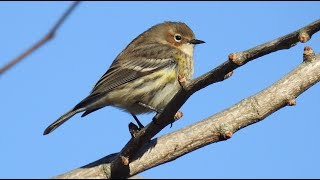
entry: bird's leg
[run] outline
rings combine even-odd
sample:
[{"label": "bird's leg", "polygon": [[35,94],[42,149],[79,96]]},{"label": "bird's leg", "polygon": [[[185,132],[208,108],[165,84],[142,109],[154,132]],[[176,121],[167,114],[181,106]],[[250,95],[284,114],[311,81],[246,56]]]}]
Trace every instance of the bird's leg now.
[{"label": "bird's leg", "polygon": [[131,113],[131,114],[137,123],[139,127],[139,130],[143,128],[144,128],[144,127],[135,114]]},{"label": "bird's leg", "polygon": [[[159,110],[149,105],[145,104],[141,102],[138,102],[138,104],[146,108],[156,112],[158,113],[162,113],[163,111],[163,109],[161,109]],[[180,111],[179,111],[175,114],[174,119],[175,120],[171,123],[170,124],[170,129],[172,126],[173,122],[179,119],[183,116],[183,113]],[[155,120],[157,119],[153,119],[153,120],[157,125],[157,122]]]},{"label": "bird's leg", "polygon": [[145,104],[141,102],[138,102],[139,105],[146,108],[158,113],[160,113],[164,110],[161,109],[159,110],[149,105]]},{"label": "bird's leg", "polygon": [[[157,112],[158,115],[160,113],[163,112],[163,109],[157,109],[149,105],[145,104],[141,102],[137,102],[140,106],[144,107],[155,112]],[[153,117],[153,122],[157,124],[155,117],[154,119]]]}]

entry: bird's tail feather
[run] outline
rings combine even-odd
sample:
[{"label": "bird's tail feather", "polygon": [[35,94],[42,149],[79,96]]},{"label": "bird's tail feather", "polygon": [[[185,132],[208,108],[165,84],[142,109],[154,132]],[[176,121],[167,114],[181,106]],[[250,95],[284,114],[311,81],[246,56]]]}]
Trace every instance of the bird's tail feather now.
[{"label": "bird's tail feather", "polygon": [[69,111],[63,115],[58,119],[46,128],[43,134],[44,135],[51,133],[53,131],[69,119],[76,114],[85,110],[85,108],[82,108],[78,109],[73,109]]}]

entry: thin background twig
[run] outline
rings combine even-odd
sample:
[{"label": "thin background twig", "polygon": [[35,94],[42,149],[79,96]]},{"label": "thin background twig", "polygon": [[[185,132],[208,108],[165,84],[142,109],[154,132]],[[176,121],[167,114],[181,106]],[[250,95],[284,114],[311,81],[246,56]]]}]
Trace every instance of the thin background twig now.
[{"label": "thin background twig", "polygon": [[79,5],[80,1],[75,1],[77,2],[73,2],[70,6],[59,19],[50,30],[47,34],[32,46],[24,52],[12,60],[7,64],[0,69],[0,75],[1,75],[5,72],[11,68],[26,57],[37,50],[38,48],[42,46],[47,42],[53,38],[56,32],[70,15],[77,6]]}]

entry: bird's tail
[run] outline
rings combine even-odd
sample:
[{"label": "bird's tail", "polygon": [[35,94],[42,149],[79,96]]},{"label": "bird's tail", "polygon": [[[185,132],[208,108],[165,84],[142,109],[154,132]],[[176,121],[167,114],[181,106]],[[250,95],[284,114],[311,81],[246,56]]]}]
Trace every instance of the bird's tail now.
[{"label": "bird's tail", "polygon": [[46,128],[43,134],[44,135],[46,135],[52,132],[53,131],[69,119],[73,116],[79,112],[81,112],[85,110],[85,108],[81,108],[79,109],[73,109],[69,111],[63,115],[58,119]]}]

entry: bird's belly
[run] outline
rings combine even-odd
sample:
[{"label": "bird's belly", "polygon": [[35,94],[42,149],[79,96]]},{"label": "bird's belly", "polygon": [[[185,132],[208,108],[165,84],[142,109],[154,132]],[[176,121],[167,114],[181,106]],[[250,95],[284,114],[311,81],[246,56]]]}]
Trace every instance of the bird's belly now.
[{"label": "bird's belly", "polygon": [[173,97],[179,90],[181,88],[179,82],[178,84],[178,80],[174,80],[176,81],[168,83],[162,88],[159,88],[155,94],[148,99],[146,97],[146,104],[147,104],[157,109],[158,110],[162,110],[170,101]]},{"label": "bird's belly", "polygon": [[168,103],[177,92],[181,88],[177,78],[177,73],[175,67],[171,67],[166,69],[158,71],[146,76],[137,79],[126,84],[117,90],[113,91],[108,94],[110,104],[117,107],[129,112],[136,114],[147,113],[153,111],[138,104],[138,102],[145,104],[154,108],[158,110],[162,110]]}]

